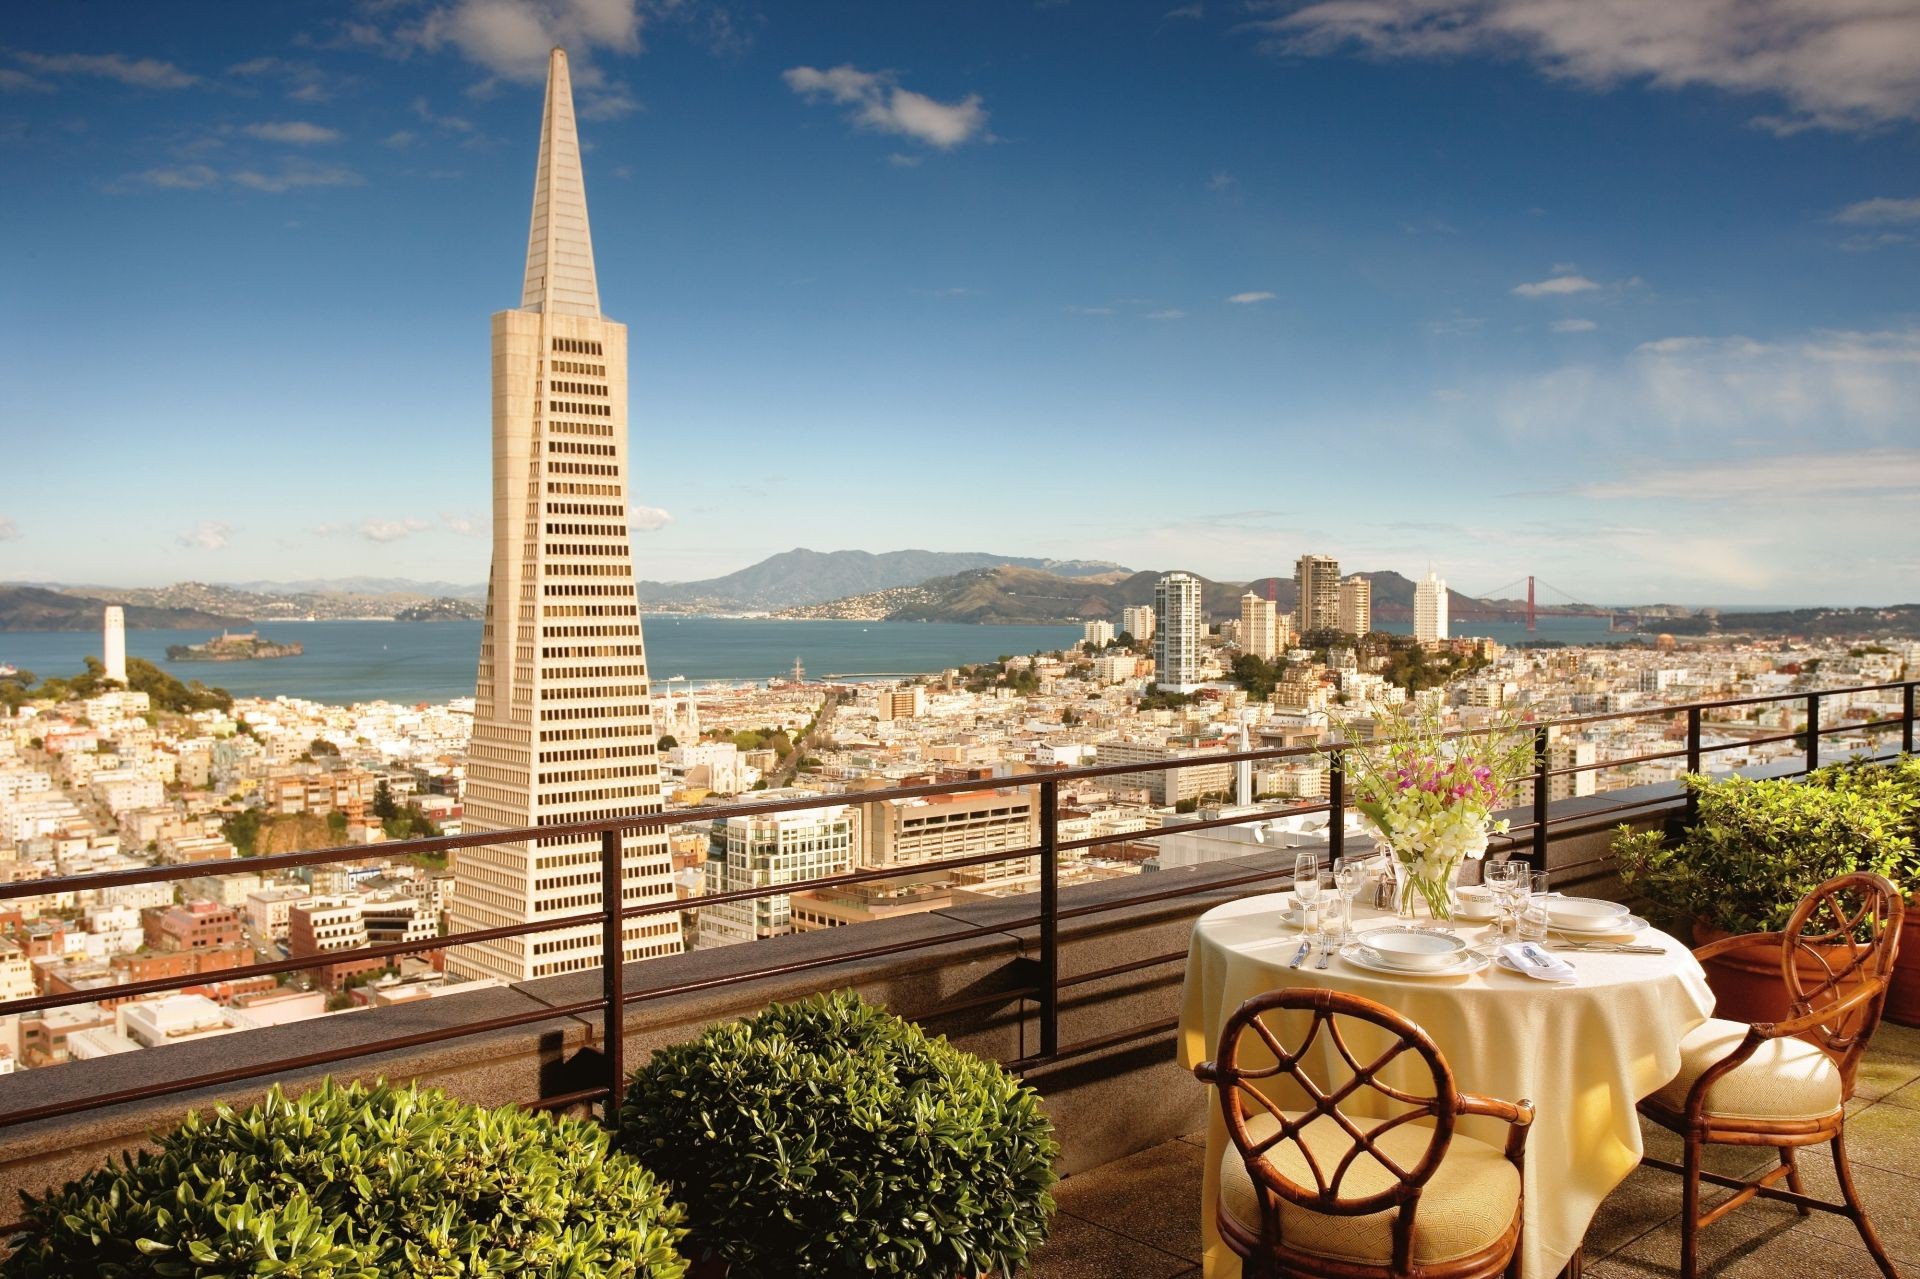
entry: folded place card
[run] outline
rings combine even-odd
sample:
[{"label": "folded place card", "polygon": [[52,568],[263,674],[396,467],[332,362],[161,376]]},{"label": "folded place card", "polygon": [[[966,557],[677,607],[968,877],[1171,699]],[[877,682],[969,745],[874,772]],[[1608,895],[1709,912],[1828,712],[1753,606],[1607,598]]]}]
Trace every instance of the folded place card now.
[{"label": "folded place card", "polygon": [[1500,948],[1500,955],[1514,969],[1529,976],[1552,982],[1570,983],[1577,980],[1577,971],[1570,963],[1551,954],[1534,942],[1507,943]]}]

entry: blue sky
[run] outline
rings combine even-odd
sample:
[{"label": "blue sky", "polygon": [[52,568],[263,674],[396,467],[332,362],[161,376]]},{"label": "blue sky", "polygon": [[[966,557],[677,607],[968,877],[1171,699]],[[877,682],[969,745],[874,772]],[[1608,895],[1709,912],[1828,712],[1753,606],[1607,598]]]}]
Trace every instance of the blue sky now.
[{"label": "blue sky", "polygon": [[707,577],[790,547],[980,549],[1243,576],[1282,571],[1307,550],[1485,591],[1530,572],[1587,601],[1887,603],[1920,599],[1920,9],[1892,0],[1329,0],[1325,3],[708,4],[703,0],[386,0],[359,4],[68,4],[17,10],[0,38],[0,231],[9,247],[0,305],[0,579],[128,584],[381,575],[478,582],[488,566],[488,313],[517,303],[546,47],[573,52],[603,307],[631,327],[636,565],[647,578]]}]

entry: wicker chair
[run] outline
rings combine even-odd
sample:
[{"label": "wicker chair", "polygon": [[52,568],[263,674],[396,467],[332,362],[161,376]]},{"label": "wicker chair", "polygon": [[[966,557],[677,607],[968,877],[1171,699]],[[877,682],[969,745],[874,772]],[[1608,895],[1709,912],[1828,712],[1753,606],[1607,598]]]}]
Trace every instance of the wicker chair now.
[{"label": "wicker chair", "polygon": [[[1845,1103],[1851,1097],[1858,1063],[1880,1020],[1906,905],[1891,883],[1879,875],[1855,873],[1825,881],[1798,904],[1784,931],[1727,938],[1693,952],[1702,959],[1752,944],[1778,944],[1791,1012],[1785,1021],[1751,1025],[1711,1018],[1681,1043],[1682,1068],[1676,1078],[1641,1103],[1641,1113],[1684,1138],[1684,1162],[1644,1161],[1683,1176],[1681,1278],[1697,1279],[1699,1231],[1757,1196],[1793,1202],[1803,1216],[1815,1208],[1850,1218],[1885,1276],[1899,1278],[1868,1218],[1853,1182],[1844,1139]],[[1775,1147],[1780,1163],[1750,1183],[1708,1171],[1701,1166],[1707,1144]],[[1843,1203],[1831,1203],[1806,1196],[1796,1161],[1797,1148],[1829,1142]],[[1738,1192],[1702,1213],[1700,1195],[1703,1180]]]},{"label": "wicker chair", "polygon": [[[1216,1087],[1232,1145],[1221,1165],[1218,1223],[1223,1242],[1242,1259],[1250,1277],[1309,1276],[1315,1279],[1475,1279],[1518,1275],[1524,1146],[1533,1114],[1531,1106],[1460,1093],[1441,1053],[1424,1031],[1382,1004],[1354,995],[1322,989],[1292,989],[1258,995],[1237,1009],[1222,1031],[1217,1060],[1196,1067],[1196,1076]],[[1504,1150],[1454,1132],[1460,1115],[1488,1115],[1510,1124]],[[1385,1030],[1393,1041],[1370,1061],[1360,1062],[1342,1032],[1342,1020]],[[1281,1076],[1303,1092],[1309,1105],[1303,1110],[1280,1110],[1256,1085]],[[1410,1054],[1426,1079],[1404,1091],[1379,1078],[1391,1063]],[[1270,1022],[1296,1012],[1312,1014],[1297,1048],[1286,1048]],[[1362,1100],[1388,1117],[1351,1117],[1342,1107]],[[1352,1076],[1336,1086],[1324,1082],[1341,1061]]]}]

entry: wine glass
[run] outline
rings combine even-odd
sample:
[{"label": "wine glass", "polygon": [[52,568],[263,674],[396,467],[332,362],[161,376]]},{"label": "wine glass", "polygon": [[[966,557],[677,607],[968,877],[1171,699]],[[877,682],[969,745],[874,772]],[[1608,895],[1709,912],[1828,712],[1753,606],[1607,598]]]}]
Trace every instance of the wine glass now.
[{"label": "wine glass", "polygon": [[1293,889],[1305,915],[1311,916],[1319,893],[1320,885],[1320,874],[1317,855],[1311,852],[1301,852],[1296,855],[1293,880]]},{"label": "wine glass", "polygon": [[1320,966],[1324,967],[1326,956],[1335,951],[1351,937],[1348,906],[1344,897],[1336,893],[1321,904],[1317,922],[1318,934],[1317,954],[1320,958]]},{"label": "wine glass", "polygon": [[1342,856],[1335,860],[1334,880],[1335,886],[1345,906],[1346,937],[1350,939],[1353,934],[1352,920],[1355,909],[1355,900],[1369,879],[1371,872],[1366,859],[1352,856]]},{"label": "wine glass", "polygon": [[1502,936],[1508,936],[1517,926],[1517,914],[1521,895],[1526,889],[1528,866],[1510,861],[1487,863],[1483,868],[1483,881],[1493,896],[1499,912],[1495,930]]}]

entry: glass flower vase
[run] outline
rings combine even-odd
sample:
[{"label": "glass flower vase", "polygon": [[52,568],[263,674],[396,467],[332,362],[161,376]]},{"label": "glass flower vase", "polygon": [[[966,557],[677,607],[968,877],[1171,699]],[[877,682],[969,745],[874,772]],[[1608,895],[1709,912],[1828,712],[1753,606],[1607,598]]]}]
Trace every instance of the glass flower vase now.
[{"label": "glass flower vase", "polygon": [[1414,865],[1395,856],[1391,860],[1395,881],[1395,911],[1400,923],[1408,927],[1418,927],[1426,920],[1443,921],[1451,919],[1457,899],[1457,884],[1462,862],[1457,859],[1451,862],[1442,876],[1431,878],[1418,874]]}]

